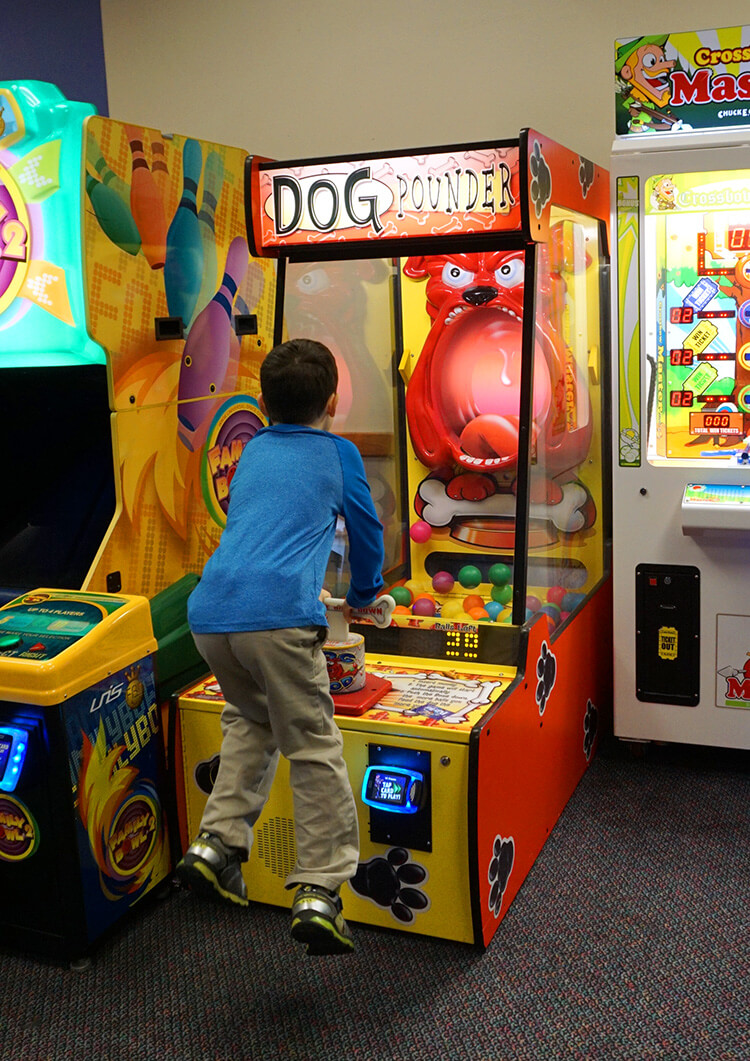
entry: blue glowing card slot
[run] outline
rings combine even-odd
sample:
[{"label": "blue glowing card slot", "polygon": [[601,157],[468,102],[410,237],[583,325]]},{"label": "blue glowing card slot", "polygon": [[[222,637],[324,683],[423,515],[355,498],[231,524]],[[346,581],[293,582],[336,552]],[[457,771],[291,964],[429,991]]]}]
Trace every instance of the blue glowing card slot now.
[{"label": "blue glowing card slot", "polygon": [[14,790],[20,778],[28,746],[29,736],[26,730],[17,727],[2,725],[0,729],[0,791],[10,792]]},{"label": "blue glowing card slot", "polygon": [[364,803],[374,808],[400,814],[413,814],[420,810],[423,803],[425,786],[423,774],[418,771],[398,766],[380,765],[372,765],[367,767],[362,786],[361,797]]}]

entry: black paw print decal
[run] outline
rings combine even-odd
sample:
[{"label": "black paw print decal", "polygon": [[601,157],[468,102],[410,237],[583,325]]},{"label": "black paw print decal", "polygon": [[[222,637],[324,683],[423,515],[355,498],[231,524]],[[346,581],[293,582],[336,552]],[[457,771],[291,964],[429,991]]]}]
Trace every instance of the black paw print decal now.
[{"label": "black paw print decal", "polygon": [[583,748],[587,761],[590,759],[594,744],[596,739],[598,724],[598,711],[596,707],[589,698],[587,703],[583,726],[584,730],[584,737]]},{"label": "black paw print decal", "polygon": [[370,900],[379,907],[390,910],[395,919],[404,924],[411,924],[418,913],[428,910],[431,902],[420,887],[427,879],[427,871],[421,864],[411,861],[409,852],[405,848],[398,847],[388,850],[386,857],[376,856],[364,863],[360,863],[356,873],[349,883],[355,893]]},{"label": "black paw print decal", "polygon": [[579,155],[579,170],[578,175],[583,197],[585,199],[589,190],[593,183],[594,177],[594,163]]},{"label": "black paw print decal", "polygon": [[537,219],[541,217],[542,211],[551,198],[551,172],[541,151],[541,147],[538,141],[534,141],[533,149],[529,159],[529,165],[532,178],[530,186],[530,193],[535,209]]},{"label": "black paw print decal", "polygon": [[512,869],[514,861],[515,847],[513,837],[503,838],[497,835],[493,844],[493,856],[490,863],[488,873],[488,880],[490,884],[489,909],[493,912],[495,917],[499,917],[502,901]]},{"label": "black paw print decal", "polygon": [[556,659],[545,641],[541,647],[541,652],[536,665],[536,673],[538,680],[535,696],[540,716],[544,713],[547,701],[554,686],[557,668]]},{"label": "black paw print decal", "polygon": [[208,795],[212,792],[216,779],[219,766],[220,757],[217,753],[209,760],[200,762],[195,766],[194,773],[194,779],[199,789],[203,792]]}]

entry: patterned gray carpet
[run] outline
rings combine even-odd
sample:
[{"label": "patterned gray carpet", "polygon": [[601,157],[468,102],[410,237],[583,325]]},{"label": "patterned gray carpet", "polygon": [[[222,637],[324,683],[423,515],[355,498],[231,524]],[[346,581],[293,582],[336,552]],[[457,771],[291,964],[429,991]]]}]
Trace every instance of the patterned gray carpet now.
[{"label": "patterned gray carpet", "polygon": [[350,958],[308,959],[288,937],[288,913],[267,906],[229,912],[180,891],[144,909],[100,948],[90,969],[78,973],[0,949],[0,1058],[12,1061],[157,1061],[237,1061],[279,1058],[288,1061],[396,1061],[400,1059],[469,1059],[473,1061],[545,1061],[549,1059],[750,1059],[750,756],[746,753],[650,748],[637,760],[615,749],[595,759],[485,954],[454,944],[354,926],[359,950]]}]

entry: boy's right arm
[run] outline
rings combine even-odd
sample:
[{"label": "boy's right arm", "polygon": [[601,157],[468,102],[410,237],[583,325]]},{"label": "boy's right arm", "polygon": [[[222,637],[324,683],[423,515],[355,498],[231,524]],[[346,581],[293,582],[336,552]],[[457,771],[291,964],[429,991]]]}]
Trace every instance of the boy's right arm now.
[{"label": "boy's right arm", "polygon": [[344,483],[343,516],[346,524],[349,541],[350,585],[345,602],[353,608],[363,607],[371,603],[383,587],[382,570],[384,559],[383,527],[377,515],[370,491],[361,457],[355,447],[342,448],[341,457]]}]

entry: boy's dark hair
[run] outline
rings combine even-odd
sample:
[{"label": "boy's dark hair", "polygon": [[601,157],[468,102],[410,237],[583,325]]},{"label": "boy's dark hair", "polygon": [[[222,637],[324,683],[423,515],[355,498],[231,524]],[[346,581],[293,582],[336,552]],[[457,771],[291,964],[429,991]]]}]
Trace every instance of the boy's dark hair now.
[{"label": "boy's dark hair", "polygon": [[269,419],[272,423],[311,424],[324,414],[328,400],[336,392],[338,383],[338,372],[335,360],[330,350],[320,342],[311,339],[297,338],[278,345],[269,352],[260,368],[260,387]]}]

